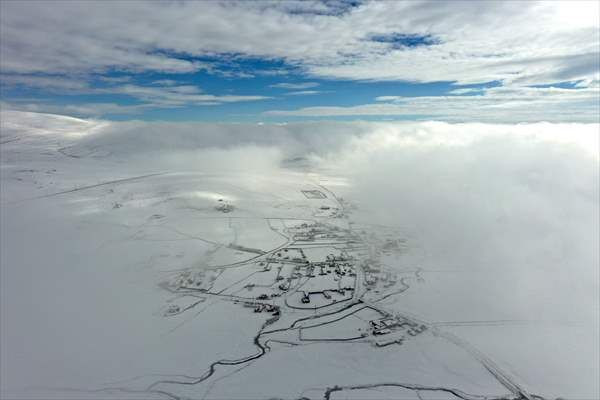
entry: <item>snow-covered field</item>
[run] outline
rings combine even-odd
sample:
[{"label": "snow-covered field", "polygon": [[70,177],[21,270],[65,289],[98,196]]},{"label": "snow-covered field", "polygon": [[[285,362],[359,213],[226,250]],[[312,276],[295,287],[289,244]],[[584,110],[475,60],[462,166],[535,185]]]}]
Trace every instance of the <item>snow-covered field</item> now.
[{"label": "snow-covered field", "polygon": [[[599,398],[599,219],[598,125],[532,125],[315,123],[280,126],[190,124],[187,128],[159,123],[89,121],[53,115],[2,111],[0,143],[1,398],[240,398],[350,398],[455,399],[461,396],[435,388],[453,388],[474,396],[515,396],[489,369],[488,358],[524,392],[552,398],[591,399]],[[289,278],[289,290],[323,291],[339,281],[356,287],[339,298],[420,320],[429,330],[399,343],[377,348],[368,336],[358,341],[325,343],[309,339],[353,338],[369,329],[367,309],[327,325],[287,330],[298,318],[311,318],[330,309],[287,309],[281,299],[300,302],[277,288]],[[298,269],[281,254],[281,281],[277,280],[279,264],[265,261],[287,246],[298,264],[293,235],[305,234],[311,222],[327,228],[314,234],[317,245],[306,249],[307,263],[318,262],[342,247],[363,260],[352,261],[359,272],[367,261],[398,275],[393,287],[385,288],[391,272],[364,297],[367,275],[322,275]],[[261,293],[283,293],[269,302],[281,305],[281,318],[265,329],[269,317],[239,303]],[[237,365],[216,365],[214,373],[196,384],[171,383],[201,378],[215,361],[245,359],[271,339],[265,354]],[[169,284],[188,279],[187,271],[195,291],[179,292]],[[336,321],[333,312],[315,321]],[[386,382],[406,385],[368,387]]]}]

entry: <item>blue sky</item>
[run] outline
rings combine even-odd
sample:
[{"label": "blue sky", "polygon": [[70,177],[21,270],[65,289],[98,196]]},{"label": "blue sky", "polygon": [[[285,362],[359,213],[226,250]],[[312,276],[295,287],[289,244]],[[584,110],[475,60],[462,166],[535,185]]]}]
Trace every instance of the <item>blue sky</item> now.
[{"label": "blue sky", "polygon": [[15,109],[119,120],[131,119],[242,122],[280,122],[311,119],[334,119],[488,121],[501,122],[558,121],[598,122],[600,35],[598,2],[364,2],[354,1],[308,2],[155,2],[145,3],[45,2],[2,2],[0,17],[0,76],[2,109]]},{"label": "blue sky", "polygon": [[[260,119],[276,121],[282,119],[260,114],[272,109],[292,110],[312,106],[350,106],[367,103],[379,96],[394,96],[400,94],[415,96],[441,96],[457,88],[450,82],[414,83],[399,81],[386,82],[337,80],[308,77],[293,68],[286,75],[241,77],[237,76],[225,77],[203,71],[187,74],[173,74],[145,73],[132,76],[119,73],[111,73],[103,76],[110,78],[127,78],[127,84],[133,84],[145,87],[167,87],[171,85],[194,86],[201,87],[208,93],[218,96],[232,95],[247,96],[259,95],[266,98],[254,101],[246,101],[209,105],[184,105],[176,107],[160,107],[152,108],[133,114],[107,113],[105,117],[118,120],[135,118],[169,120],[202,120],[217,121],[221,120],[244,121]],[[93,93],[61,92],[22,85],[10,85],[3,90],[3,96],[17,103],[21,101],[27,102],[32,98],[37,98],[51,104],[64,104],[117,103],[125,106],[144,103],[130,95],[109,93]],[[241,60],[236,63],[249,73],[261,68],[281,68],[281,63],[251,60]],[[100,79],[94,79],[93,87],[108,90],[114,85]],[[471,85],[459,87],[484,87],[497,86],[495,82],[483,85]],[[166,85],[158,81],[173,81]]]}]

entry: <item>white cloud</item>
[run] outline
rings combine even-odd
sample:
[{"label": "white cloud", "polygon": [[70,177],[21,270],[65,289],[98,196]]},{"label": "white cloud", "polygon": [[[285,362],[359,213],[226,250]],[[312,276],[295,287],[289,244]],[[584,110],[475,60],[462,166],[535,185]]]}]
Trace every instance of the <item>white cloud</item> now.
[{"label": "white cloud", "polygon": [[[598,72],[599,20],[598,2],[434,2],[367,2],[355,7],[322,5],[318,3],[272,3],[238,2],[234,3],[202,2],[110,2],[43,2],[2,2],[0,17],[0,65],[3,71],[25,73],[37,72],[48,73],[103,71],[110,69],[137,71],[191,72],[212,67],[194,60],[194,56],[225,54],[282,59],[314,76],[365,80],[450,81],[477,83],[496,80],[524,84],[591,79]],[[426,36],[437,39],[433,45],[408,47],[393,43],[369,40],[374,35],[384,36],[395,33]]]},{"label": "white cloud", "polygon": [[43,102],[22,101],[20,102],[0,102],[0,108],[7,111],[11,110],[16,112],[21,111],[40,113],[60,114],[81,117],[100,117],[107,114],[136,114],[148,109],[156,107],[151,104],[125,105],[114,103],[105,103],[101,102],[91,103],[63,104],[55,104]]},{"label": "white cloud", "polygon": [[128,105],[121,105],[116,103],[96,102],[79,103],[63,105],[59,104],[53,104],[33,98],[23,99],[4,103],[4,107],[10,109],[75,115],[80,116],[100,116],[106,114],[129,114],[142,112],[147,109],[192,106],[204,106],[228,103],[264,100],[271,97],[256,95],[216,95],[205,93],[198,87],[193,85],[180,85],[174,80],[165,79],[153,81],[151,86],[147,86],[125,83],[127,84],[119,84],[130,80],[119,78],[113,81],[109,80],[109,84],[118,83],[114,85],[101,88],[89,86],[85,80],[74,78],[66,78],[58,76],[12,75],[1,75],[0,80],[1,86],[11,86],[18,85],[41,89],[62,94],[90,94],[94,95],[111,94],[126,95],[140,102],[140,104]]},{"label": "white cloud", "polygon": [[254,95],[215,95],[203,93],[197,86],[189,85],[171,85],[156,87],[128,84],[103,90],[107,93],[111,93],[124,94],[157,106],[168,107],[175,107],[189,105],[208,105],[237,102],[263,100],[269,97]]},{"label": "white cloud", "polygon": [[156,80],[151,83],[155,85],[166,86],[173,86],[177,85],[178,82],[176,80],[168,79],[163,79],[159,80]]},{"label": "white cloud", "polygon": [[82,78],[73,78],[61,76],[46,76],[24,75],[0,75],[0,86],[23,86],[37,88],[52,91],[61,91],[78,92],[90,90],[90,87],[86,80]]},{"label": "white cloud", "polygon": [[309,95],[313,95],[323,93],[322,91],[310,90],[304,90],[300,91],[294,91],[286,93],[286,95],[296,96]]},{"label": "white cloud", "polygon": [[252,73],[256,75],[267,76],[282,76],[289,75],[290,71],[283,69],[254,69],[256,70],[252,70]]},{"label": "white cloud", "polygon": [[290,89],[306,89],[315,87],[319,86],[319,83],[315,82],[292,83],[291,83],[284,82],[275,84],[269,86],[275,88]]},{"label": "white cloud", "polygon": [[[412,122],[398,121],[392,122],[338,121],[298,122],[279,124],[243,124],[191,122],[104,121],[101,134],[90,136],[75,146],[102,149],[115,155],[172,150],[191,150],[209,147],[227,148],[252,144],[261,147],[278,147],[284,156],[315,157],[329,163],[333,162],[342,169],[348,167],[340,157],[354,158],[359,155],[374,154],[394,148],[405,151],[432,149],[442,146],[449,148],[459,147],[466,148],[482,142],[500,142],[505,140],[536,144],[547,143],[574,148],[597,160],[600,156],[597,149],[600,144],[600,123],[585,124],[579,123],[525,123],[521,124],[453,123],[434,121]],[[32,118],[40,121],[64,118],[70,120],[87,121],[61,116],[50,117],[30,112],[9,111],[3,107],[1,122],[9,124],[16,121],[19,125],[28,124]]]},{"label": "white cloud", "polygon": [[[472,93],[479,93],[483,91],[483,89],[479,88],[457,88],[459,89],[454,89],[449,92],[449,94],[456,95],[460,95]],[[378,101],[381,98],[377,98]]]},{"label": "white cloud", "polygon": [[132,76],[128,75],[124,76],[114,76],[116,77],[108,76],[99,76],[98,79],[102,81],[115,84],[120,83],[130,82],[132,80]]},{"label": "white cloud", "polygon": [[404,116],[452,121],[513,122],[538,121],[563,121],[600,122],[599,88],[580,88],[568,89],[549,87],[545,88],[523,87],[496,87],[483,90],[481,95],[429,96],[415,97],[393,96],[383,96],[376,98],[377,103],[345,107],[333,106],[308,107],[295,110],[273,110],[265,112],[264,115],[275,116],[329,117],[334,116]]}]

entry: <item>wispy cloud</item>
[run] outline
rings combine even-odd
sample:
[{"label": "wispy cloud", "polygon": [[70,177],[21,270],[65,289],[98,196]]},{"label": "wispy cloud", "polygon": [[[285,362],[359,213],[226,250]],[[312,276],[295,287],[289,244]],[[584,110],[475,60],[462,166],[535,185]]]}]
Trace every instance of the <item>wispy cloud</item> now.
[{"label": "wispy cloud", "polygon": [[324,93],[323,91],[309,90],[304,90],[300,91],[294,91],[285,93],[285,95],[295,96],[314,95],[322,93]]},{"label": "wispy cloud", "polygon": [[85,80],[55,76],[15,75],[0,75],[0,84],[6,87],[19,86],[42,89],[49,92],[72,95],[77,94],[100,95],[125,95],[139,102],[139,104],[133,104],[121,105],[115,102],[89,102],[77,104],[51,104],[46,100],[39,100],[28,98],[17,101],[5,101],[4,106],[19,110],[59,113],[81,116],[100,116],[106,114],[127,114],[136,113],[155,108],[170,108],[188,106],[205,106],[229,103],[264,100],[271,97],[259,95],[216,95],[203,92],[199,87],[192,85],[180,85],[176,80],[164,79],[154,81],[149,85],[141,85],[130,83],[120,84],[131,80],[125,79],[108,80],[109,86],[105,87],[92,87]]},{"label": "wispy cloud", "polygon": [[319,86],[319,83],[315,82],[307,82],[295,83],[281,82],[283,83],[279,83],[275,84],[269,86],[273,88],[288,89],[307,89]]},{"label": "wispy cloud", "polygon": [[171,79],[163,79],[159,80],[156,80],[152,82],[152,84],[162,86],[174,86],[178,84],[179,83],[175,80]]},{"label": "wispy cloud", "polygon": [[568,89],[549,87],[544,88],[524,87],[498,87],[485,90],[480,95],[428,96],[415,97],[401,96],[382,96],[374,99],[378,102],[347,107],[331,106],[307,107],[294,110],[275,110],[264,112],[266,116],[327,117],[370,116],[384,116],[411,117],[423,119],[437,119],[449,121],[482,121],[505,122],[528,121],[567,121],[598,122],[600,113],[599,89],[595,88]]},{"label": "wispy cloud", "polygon": [[260,76],[282,76],[289,75],[290,71],[286,69],[256,69],[252,71],[254,72],[253,73]]},{"label": "wispy cloud", "polygon": [[145,110],[155,107],[153,104],[122,105],[117,103],[96,102],[92,103],[62,104],[55,104],[42,101],[35,102],[31,101],[8,102],[4,101],[0,103],[0,108],[4,110],[27,111],[27,112],[44,113],[82,117],[101,117],[107,114],[125,115],[132,114],[137,114]]},{"label": "wispy cloud", "polygon": [[99,76],[98,79],[105,82],[112,83],[112,84],[129,82],[132,80],[132,76],[127,75],[125,76]]},{"label": "wispy cloud", "polygon": [[86,91],[90,89],[90,86],[88,82],[82,78],[74,78],[57,75],[42,76],[15,74],[2,74],[0,77],[0,85],[5,87],[16,86],[20,86],[43,89],[51,91],[63,91],[75,92]]},{"label": "wispy cloud", "polygon": [[253,101],[266,99],[269,97],[256,95],[219,95],[205,94],[197,86],[189,85],[175,85],[155,87],[129,84],[103,90],[108,93],[114,93],[127,95],[139,100],[147,102],[157,106],[174,107],[188,105],[211,105],[225,103],[248,101]]}]

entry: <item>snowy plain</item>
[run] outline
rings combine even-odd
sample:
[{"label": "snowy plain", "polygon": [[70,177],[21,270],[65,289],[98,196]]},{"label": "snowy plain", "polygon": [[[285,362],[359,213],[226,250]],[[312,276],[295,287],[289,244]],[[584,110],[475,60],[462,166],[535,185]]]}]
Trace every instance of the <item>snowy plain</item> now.
[{"label": "snowy plain", "polygon": [[[113,122],[3,110],[1,117],[0,182],[1,398],[124,398],[125,392],[93,392],[121,381],[137,389],[157,375],[200,375],[214,359],[243,357],[256,351],[252,341],[265,318],[219,298],[204,299],[192,311],[164,319],[164,306],[176,300],[160,284],[187,267],[210,270],[211,266],[237,263],[251,257],[231,244],[252,249],[274,249],[286,242],[274,221],[311,219],[325,202],[307,199],[302,192],[324,186],[354,206],[350,221],[358,225],[399,229],[408,241],[404,253],[384,258],[386,266],[399,272],[418,271],[406,291],[383,301],[389,308],[417,316],[465,340],[499,364],[532,393],[551,398],[594,399],[599,397],[599,195],[598,124],[538,124],[514,125],[423,123],[304,123],[284,125],[240,125]],[[459,384],[472,391],[496,396],[504,392],[458,350],[441,347],[437,338],[420,337],[417,347],[376,349],[366,344],[316,344],[304,347],[274,346],[272,352],[225,379],[230,366],[200,387],[185,388],[181,393],[192,398],[323,398],[323,386],[389,381]],[[226,217],[216,207],[220,199],[235,207]],[[376,393],[394,398],[402,389],[380,389]],[[148,398],[149,394],[130,393],[127,398]],[[420,392],[424,399],[440,394]]]}]

